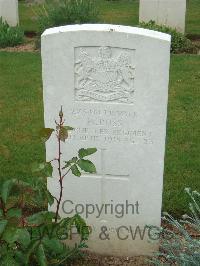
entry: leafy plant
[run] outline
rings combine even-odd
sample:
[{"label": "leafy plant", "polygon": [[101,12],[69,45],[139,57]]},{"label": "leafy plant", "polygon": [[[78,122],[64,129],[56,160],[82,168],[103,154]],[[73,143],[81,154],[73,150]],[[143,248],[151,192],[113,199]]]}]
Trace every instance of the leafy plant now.
[{"label": "leafy plant", "polygon": [[19,27],[18,26],[14,27],[10,27],[7,22],[4,22],[1,17],[0,20],[0,47],[3,48],[8,47],[12,47],[20,44],[23,43],[24,39],[24,34],[23,30]]},{"label": "leafy plant", "polygon": [[[40,177],[26,182],[20,180],[14,179],[4,181],[0,189],[0,265],[62,265],[74,258],[81,255],[81,249],[87,247],[85,243],[89,235],[89,230],[84,220],[78,215],[61,219],[59,215],[60,205],[62,200],[63,190],[63,180],[70,171],[76,176],[81,176],[81,171],[92,173],[97,172],[94,164],[89,160],[84,158],[96,152],[96,148],[82,149],[78,150],[78,156],[62,163],[61,143],[66,141],[68,137],[69,131],[74,129],[72,127],[64,125],[62,107],[59,116],[59,122],[56,121],[56,129],[45,128],[40,133],[42,140],[47,141],[54,131],[58,141],[58,156],[50,162],[39,163],[33,164],[33,171],[39,174]],[[31,214],[26,212],[25,201],[31,199],[39,198],[45,200],[51,205],[56,203],[56,212],[52,212],[44,210]],[[47,190],[44,180],[45,176],[52,176],[53,169],[51,163],[56,160],[58,167],[58,179],[60,186],[60,191],[58,199]],[[67,247],[63,242],[63,240],[69,239],[74,227],[76,228],[77,232],[80,236],[80,243],[76,244],[74,248]]]},{"label": "leafy plant", "polygon": [[163,265],[173,265],[192,266],[196,266],[200,265],[200,194],[196,191],[192,191],[188,188],[184,190],[189,196],[191,201],[189,204],[189,208],[191,212],[191,215],[183,215],[183,219],[179,221],[177,220],[167,213],[165,215],[164,219],[174,230],[163,230],[164,236],[161,243],[161,251],[155,255],[157,255],[151,262],[152,264],[157,265],[161,265],[161,261],[160,258],[164,258],[165,264]]},{"label": "leafy plant", "polygon": [[188,39],[187,39],[185,35],[179,32],[175,29],[168,27],[164,25],[157,25],[154,20],[153,22],[152,20],[147,23],[143,22],[142,21],[139,25],[140,27],[145,28],[152,30],[158,31],[172,35],[171,36],[171,52],[174,53],[178,53],[187,52],[196,53],[197,51],[197,50],[193,43]]},{"label": "leafy plant", "polygon": [[38,11],[37,12],[38,21],[40,30],[40,34],[46,29],[52,27],[73,24],[88,23],[92,23],[97,22],[98,18],[98,11],[95,5],[95,1],[93,0],[66,0],[54,1],[50,0],[50,1],[46,0],[45,3],[42,8]]}]

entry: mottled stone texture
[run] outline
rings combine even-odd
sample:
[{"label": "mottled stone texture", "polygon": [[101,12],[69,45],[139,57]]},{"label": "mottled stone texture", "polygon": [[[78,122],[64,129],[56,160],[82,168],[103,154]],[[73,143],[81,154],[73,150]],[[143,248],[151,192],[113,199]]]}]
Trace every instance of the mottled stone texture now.
[{"label": "mottled stone texture", "polygon": [[0,17],[4,18],[3,19],[3,21],[7,21],[7,23],[11,26],[15,26],[19,23],[18,6],[18,0],[0,0]]},{"label": "mottled stone texture", "polygon": [[155,21],[157,24],[162,25],[166,25],[170,27],[175,28],[179,31],[183,33],[184,33],[185,29],[185,25],[186,5],[186,0],[140,0],[140,5],[139,18],[140,22],[145,21],[143,22],[147,22],[151,20]]},{"label": "mottled stone texture", "polygon": [[[63,145],[62,152],[65,160],[72,158],[80,148],[95,147],[99,150],[89,158],[95,162],[97,174],[84,174],[80,179],[69,174],[64,181],[64,194],[63,198],[64,208],[59,212],[62,217],[74,215],[77,210],[86,220],[92,231],[88,244],[91,251],[101,254],[124,256],[150,254],[158,248],[158,241],[148,241],[156,237],[144,226],[149,225],[159,226],[161,218],[162,191],[166,127],[170,49],[170,35],[138,28],[112,25],[74,25],[49,29],[42,34],[42,55],[45,127],[51,128],[55,126],[54,121],[62,104],[67,124],[72,126],[76,129],[70,134],[68,142]],[[57,156],[56,143],[56,138],[49,140],[46,144],[46,156],[48,161]],[[48,187],[53,194],[58,196],[58,175],[56,165],[53,172],[54,178],[49,178]],[[139,229],[144,237],[139,237]],[[133,233],[137,230],[135,240]],[[55,210],[55,206],[52,206],[51,210]]]}]

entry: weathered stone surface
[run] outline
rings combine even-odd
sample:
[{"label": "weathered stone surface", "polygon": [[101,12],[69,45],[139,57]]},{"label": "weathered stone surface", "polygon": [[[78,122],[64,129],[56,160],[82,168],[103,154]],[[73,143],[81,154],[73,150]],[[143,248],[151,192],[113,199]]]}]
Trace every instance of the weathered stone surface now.
[{"label": "weathered stone surface", "polygon": [[175,28],[179,31],[184,33],[185,29],[185,25],[186,5],[186,0],[140,0],[140,7],[139,18],[140,22],[144,21],[145,22],[149,22],[147,21],[154,20],[157,24],[162,25],[166,25]]},{"label": "weathered stone surface", "polygon": [[11,26],[15,26],[19,23],[18,6],[18,0],[0,0],[0,17],[4,18],[3,19],[3,21],[7,21],[7,23]]},{"label": "weathered stone surface", "polygon": [[[101,254],[128,256],[150,254],[158,248],[158,241],[149,242],[153,237],[150,231],[146,228],[144,239],[140,239],[139,230],[143,233],[146,225],[160,226],[166,126],[170,48],[170,36],[162,33],[136,28],[112,25],[74,25],[49,29],[42,34],[42,54],[45,126],[52,128],[62,104],[67,123],[75,128],[68,141],[61,149],[65,160],[72,158],[80,148],[96,147],[99,151],[91,157],[97,166],[97,173],[92,175],[85,174],[80,178],[75,177],[70,174],[64,181],[63,208],[59,214],[63,217],[74,215],[77,211],[85,218],[93,230],[88,244],[91,251]],[[46,144],[46,154],[48,162],[57,155],[56,139],[50,139]],[[58,175],[56,165],[54,171],[54,178],[48,180],[48,187],[53,194],[58,196]],[[133,238],[136,229],[136,239]],[[55,205],[51,208],[55,211]]]}]

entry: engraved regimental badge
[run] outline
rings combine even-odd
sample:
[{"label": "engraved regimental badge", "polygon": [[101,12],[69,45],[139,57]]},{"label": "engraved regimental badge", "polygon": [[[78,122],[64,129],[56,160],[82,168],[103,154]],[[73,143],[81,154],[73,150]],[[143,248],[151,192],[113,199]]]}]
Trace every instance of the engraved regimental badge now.
[{"label": "engraved regimental badge", "polygon": [[108,102],[121,103],[133,103],[134,99],[134,86],[135,68],[133,64],[135,50],[117,48],[105,47],[79,47],[75,49],[75,100],[80,101]]}]

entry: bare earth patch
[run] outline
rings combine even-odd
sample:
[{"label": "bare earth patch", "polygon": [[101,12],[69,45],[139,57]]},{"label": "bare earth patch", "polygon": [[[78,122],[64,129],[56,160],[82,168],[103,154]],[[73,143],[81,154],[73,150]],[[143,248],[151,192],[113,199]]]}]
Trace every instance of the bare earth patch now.
[{"label": "bare earth patch", "polygon": [[[107,256],[99,255],[86,251],[84,252],[85,256],[82,260],[80,259],[70,264],[70,266],[149,266],[153,265],[153,264],[147,261],[151,259],[151,257],[145,256],[125,257],[121,257]],[[163,221],[162,223],[162,227],[175,233],[180,236],[181,239],[182,237],[177,228],[175,228],[171,225]],[[200,236],[191,226],[187,225],[186,224],[185,228],[192,237],[196,238],[200,238]],[[160,257],[159,259],[160,261],[160,265],[165,265],[166,261],[164,257]],[[176,263],[172,263],[169,265],[174,266],[172,265],[177,265]]]},{"label": "bare earth patch", "polygon": [[147,266],[151,265],[147,262],[148,257],[142,256],[130,257],[120,258],[122,257],[105,256],[89,253],[87,251],[85,259],[81,260],[78,260],[78,261],[71,264],[71,266]]},{"label": "bare earth patch", "polygon": [[24,43],[24,44],[13,47],[0,48],[0,51],[17,52],[34,52],[39,51],[35,49],[35,43],[33,42],[27,42],[29,43]]},{"label": "bare earth patch", "polygon": [[[25,43],[17,46],[13,47],[0,48],[0,51],[17,52],[39,52],[39,49],[36,49],[35,46],[35,39],[32,37],[26,39],[29,41]],[[200,55],[200,40],[193,40],[195,41],[191,41],[194,43],[198,50],[197,54]]]},{"label": "bare earth patch", "polygon": [[198,50],[197,54],[200,55],[200,39],[196,40],[193,41],[193,42],[197,48]]}]

